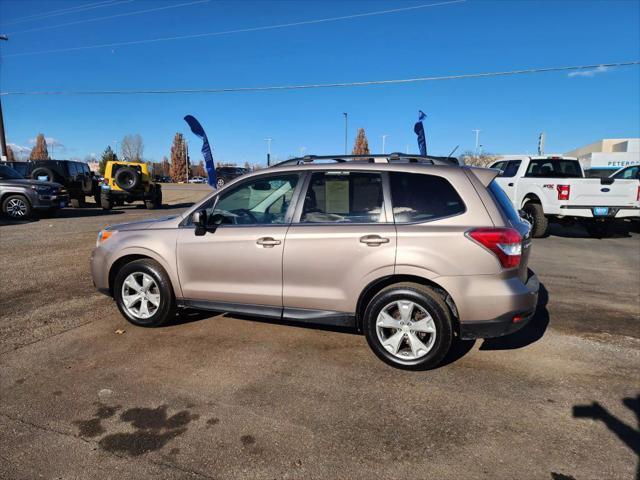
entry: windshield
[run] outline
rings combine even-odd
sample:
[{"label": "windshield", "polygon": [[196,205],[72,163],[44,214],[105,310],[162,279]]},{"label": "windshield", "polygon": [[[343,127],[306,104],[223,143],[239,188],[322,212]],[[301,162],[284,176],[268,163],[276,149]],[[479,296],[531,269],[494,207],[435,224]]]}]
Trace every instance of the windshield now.
[{"label": "windshield", "polygon": [[14,169],[7,166],[0,166],[0,178],[5,179],[22,179],[25,178],[16,171]]},{"label": "windshield", "polygon": [[579,162],[577,160],[561,159],[543,159],[539,160],[531,160],[526,173],[526,177],[557,178],[581,178],[583,177]]}]

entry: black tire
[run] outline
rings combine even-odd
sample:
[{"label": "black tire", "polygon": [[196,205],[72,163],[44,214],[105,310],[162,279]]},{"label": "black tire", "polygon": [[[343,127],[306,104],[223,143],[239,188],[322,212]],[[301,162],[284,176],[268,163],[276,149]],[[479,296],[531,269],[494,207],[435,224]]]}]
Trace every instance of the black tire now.
[{"label": "black tire", "polygon": [[28,199],[22,195],[17,194],[13,195],[9,195],[4,198],[2,202],[2,212],[10,218],[16,220],[30,219],[32,215],[32,208]]},{"label": "black tire", "polygon": [[44,167],[37,167],[32,171],[31,176],[31,178],[36,180],[40,177],[46,177],[46,181],[52,182],[55,181],[54,173],[51,169]]},{"label": "black tire", "polygon": [[546,235],[548,228],[548,220],[545,215],[541,204],[532,202],[529,202],[524,205],[523,209],[532,225],[531,234],[532,238],[538,238],[543,237]]},{"label": "black tire", "polygon": [[134,190],[140,186],[141,181],[141,177],[140,173],[136,170],[132,168],[128,167],[123,167],[118,169],[114,177],[114,181],[119,188],[125,191],[129,192]]},{"label": "black tire", "polygon": [[94,194],[94,201],[97,207],[101,207],[101,195],[99,192]]},{"label": "black tire", "polygon": [[[453,325],[450,311],[441,296],[433,288],[415,283],[398,283],[382,289],[369,303],[365,311],[363,322],[363,328],[369,346],[378,357],[386,363],[394,367],[407,370],[424,370],[433,368],[439,365],[451,347],[453,336]],[[383,308],[398,300],[408,300],[421,307],[430,315],[433,320],[436,330],[434,343],[426,354],[416,359],[404,360],[386,350],[383,346],[377,332],[377,319]],[[403,339],[401,343],[407,341]]]},{"label": "black tire", "polygon": [[156,185],[156,194],[154,200],[154,207],[157,209],[161,209],[163,205],[162,191],[160,185]]},{"label": "black tire", "polygon": [[105,195],[101,195],[100,200],[100,207],[104,210],[111,210],[113,207],[113,202],[109,196]]},{"label": "black tire", "polygon": [[607,220],[602,221],[591,220],[584,223],[585,227],[589,235],[594,238],[605,238],[610,236],[612,232],[612,222]]},{"label": "black tire", "polygon": [[[169,277],[163,268],[156,261],[149,259],[141,259],[129,263],[125,265],[117,272],[114,283],[114,298],[119,309],[123,316],[132,324],[145,327],[158,327],[175,318],[176,304],[174,293]],[[156,283],[160,298],[159,305],[150,317],[145,319],[141,319],[129,313],[125,305],[122,297],[123,285],[124,281],[132,274],[137,274],[137,273],[150,275]]]}]

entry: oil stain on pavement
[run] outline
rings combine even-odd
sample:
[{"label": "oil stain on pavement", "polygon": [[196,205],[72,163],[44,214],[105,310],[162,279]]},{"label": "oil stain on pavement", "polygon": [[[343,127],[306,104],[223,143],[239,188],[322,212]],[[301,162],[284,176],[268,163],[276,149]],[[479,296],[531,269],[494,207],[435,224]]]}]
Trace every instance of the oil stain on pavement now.
[{"label": "oil stain on pavement", "polygon": [[[98,441],[98,445],[103,449],[110,452],[137,456],[163,448],[170,440],[186,432],[187,426],[192,420],[196,420],[199,416],[191,413],[187,410],[183,410],[169,417],[166,404],[155,408],[133,408],[123,411],[119,418],[122,423],[128,423],[136,429],[132,432],[120,432],[106,435]],[[73,423],[79,428],[79,436],[93,438],[104,434],[106,430],[102,423],[103,420],[113,417],[121,407],[117,406],[109,406],[98,403],[94,417],[88,420],[80,420]]]}]

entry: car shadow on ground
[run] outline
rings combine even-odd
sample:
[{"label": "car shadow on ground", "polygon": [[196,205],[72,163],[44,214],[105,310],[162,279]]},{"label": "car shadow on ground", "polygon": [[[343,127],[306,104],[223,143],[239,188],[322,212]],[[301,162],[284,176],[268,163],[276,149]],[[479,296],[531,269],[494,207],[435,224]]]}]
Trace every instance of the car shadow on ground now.
[{"label": "car shadow on ground", "polygon": [[636,479],[640,480],[640,393],[633,397],[627,397],[622,399],[622,403],[636,415],[636,426],[629,425],[612,414],[598,402],[594,402],[589,405],[574,405],[572,411],[573,417],[577,419],[587,418],[603,422],[605,426],[619,438],[628,448],[632,450],[637,457]]},{"label": "car shadow on ground", "polygon": [[632,236],[632,233],[640,233],[640,222],[634,221],[616,221],[611,227],[609,232],[604,237],[594,237],[590,235],[584,226],[578,223],[568,224],[564,225],[560,223],[553,222],[549,223],[548,233],[544,237],[554,236],[564,238],[589,238],[594,239],[623,238],[628,238]]},{"label": "car shadow on ground", "polygon": [[544,285],[540,283],[540,287],[536,312],[533,318],[521,329],[509,335],[484,340],[479,350],[505,350],[522,348],[535,342],[542,338],[549,324],[549,313],[546,306],[548,302],[548,292]]},{"label": "car shadow on ground", "polygon": [[107,211],[95,209],[64,209],[53,214],[45,213],[37,213],[29,219],[19,220],[10,219],[5,216],[0,216],[0,226],[19,225],[23,225],[43,221],[57,219],[74,218],[93,217],[125,213],[118,211]]}]

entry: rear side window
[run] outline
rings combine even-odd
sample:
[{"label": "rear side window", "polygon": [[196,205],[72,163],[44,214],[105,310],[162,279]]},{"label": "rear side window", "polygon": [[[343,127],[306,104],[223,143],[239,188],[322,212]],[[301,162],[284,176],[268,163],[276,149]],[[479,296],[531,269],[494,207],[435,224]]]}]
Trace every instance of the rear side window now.
[{"label": "rear side window", "polygon": [[499,207],[508,219],[512,225],[516,225],[521,222],[520,217],[518,213],[513,206],[512,202],[510,201],[508,197],[499,185],[493,180],[489,186],[489,190]]},{"label": "rear side window", "polygon": [[382,180],[380,173],[356,172],[329,171],[313,173],[305,198],[300,223],[371,223],[384,222]]},{"label": "rear side window", "polygon": [[512,161],[509,161],[505,168],[503,173],[500,175],[503,177],[514,177],[516,174],[521,164],[521,160],[516,160]]},{"label": "rear side window", "polygon": [[395,223],[406,223],[423,222],[445,217],[461,214],[465,211],[465,205],[455,189],[445,178],[432,175],[395,172],[390,172],[390,180],[394,219]]}]

